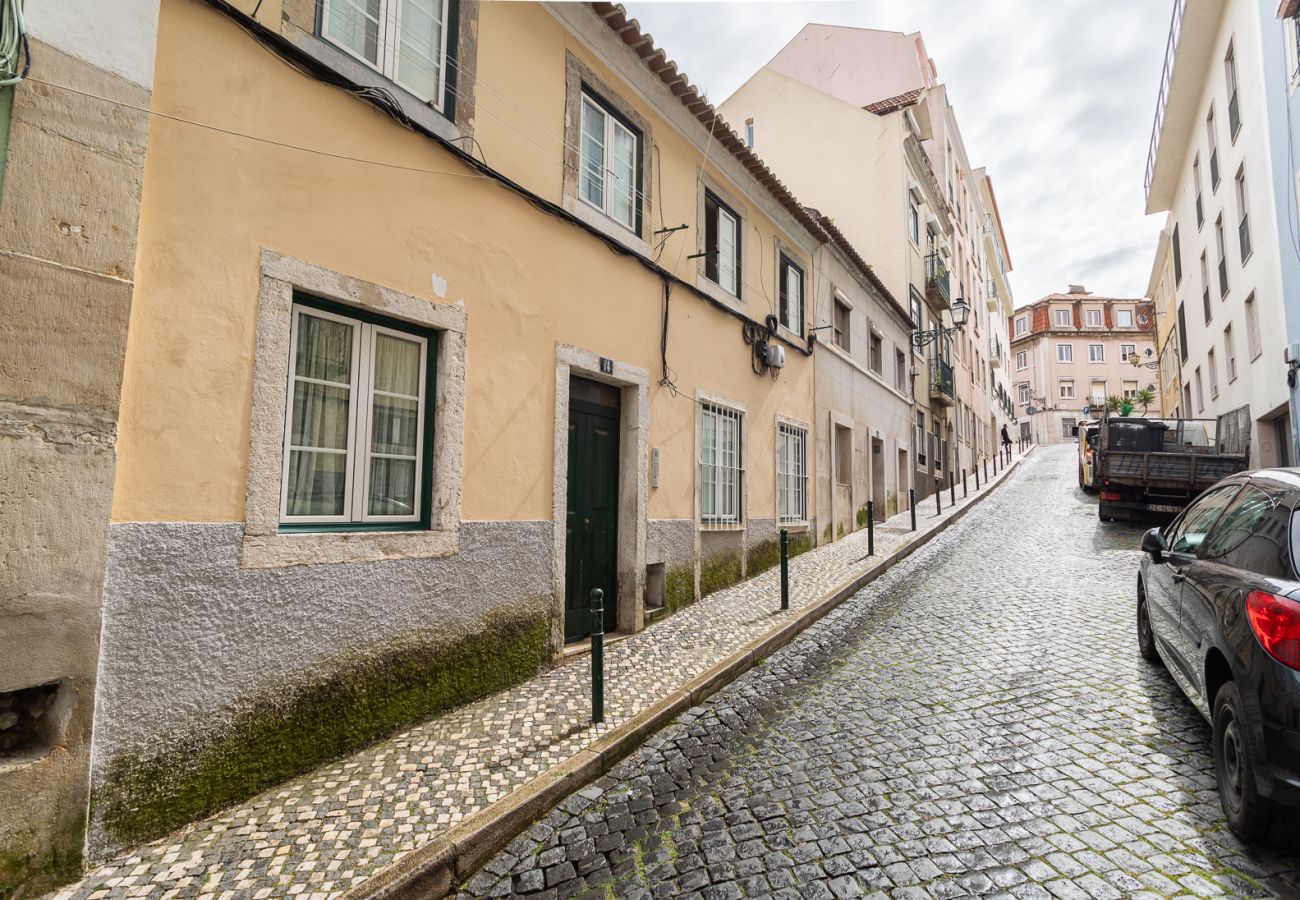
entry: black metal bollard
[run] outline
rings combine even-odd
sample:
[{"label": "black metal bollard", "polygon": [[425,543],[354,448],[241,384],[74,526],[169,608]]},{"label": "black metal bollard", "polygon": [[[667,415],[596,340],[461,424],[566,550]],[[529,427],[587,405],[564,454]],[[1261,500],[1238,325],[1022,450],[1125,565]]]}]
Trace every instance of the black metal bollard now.
[{"label": "black metal bollard", "polygon": [[964,468],[962,471],[963,495],[964,500],[968,495],[967,472]]},{"label": "black metal bollard", "polygon": [[592,722],[598,724],[604,722],[603,641],[604,636],[603,613],[603,591],[598,588],[592,590],[590,595],[592,688]]},{"label": "black metal bollard", "polygon": [[867,509],[868,551],[868,556],[874,555],[874,508],[872,500],[867,500]]},{"label": "black metal bollard", "polygon": [[980,471],[978,465],[974,470],[975,488],[977,492],[980,488]]},{"label": "black metal bollard", "polygon": [[996,477],[998,469],[998,457],[994,457],[993,462],[993,472]]},{"label": "black metal bollard", "polygon": [[983,460],[984,476],[984,480],[986,484],[988,481],[988,465],[987,460]]},{"label": "black metal bollard", "polygon": [[940,516],[942,511],[941,506],[941,483],[936,480],[934,496],[936,500],[936,514]]},{"label": "black metal bollard", "polygon": [[916,505],[915,488],[909,488],[909,506],[911,521],[911,530],[914,531],[917,529],[916,513]]},{"label": "black metal bollard", "polygon": [[949,478],[950,486],[950,506],[955,506],[955,480],[950,474]]},{"label": "black metal bollard", "polygon": [[789,610],[788,559],[788,529],[780,529],[780,570],[781,610]]}]

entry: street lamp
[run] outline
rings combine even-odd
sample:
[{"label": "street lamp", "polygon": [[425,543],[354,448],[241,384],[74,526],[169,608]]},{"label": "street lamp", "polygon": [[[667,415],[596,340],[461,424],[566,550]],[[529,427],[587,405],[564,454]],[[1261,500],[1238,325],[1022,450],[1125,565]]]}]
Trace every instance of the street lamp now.
[{"label": "street lamp", "polygon": [[[1134,368],[1142,368],[1155,369],[1159,367],[1159,360],[1153,360],[1146,362],[1142,362],[1142,358],[1136,351],[1129,354],[1128,361]],[[1153,356],[1153,350],[1147,347],[1145,351],[1145,356],[1149,358]]]},{"label": "street lamp", "polygon": [[957,332],[966,324],[969,308],[967,302],[960,297],[953,300],[950,311],[953,323],[952,327],[944,327],[938,324],[935,328],[923,331],[918,330],[912,334],[912,345],[919,348],[939,339]]}]

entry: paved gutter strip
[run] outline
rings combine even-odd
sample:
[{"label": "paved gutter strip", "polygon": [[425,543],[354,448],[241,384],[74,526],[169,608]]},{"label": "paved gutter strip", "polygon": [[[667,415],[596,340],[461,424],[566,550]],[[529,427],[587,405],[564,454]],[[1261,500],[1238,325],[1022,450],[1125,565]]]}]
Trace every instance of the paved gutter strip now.
[{"label": "paved gutter strip", "polygon": [[545,812],[602,775],[684,711],[699,704],[774,653],[863,588],[951,526],[1007,480],[1033,450],[1032,446],[981,488],[980,493],[963,501],[961,507],[938,522],[921,526],[918,533],[866,571],[850,579],[802,609],[796,617],[752,641],[704,673],[636,715],[573,756],[510,793],[346,892],[343,900],[395,900],[401,898],[437,900],[449,894]]}]

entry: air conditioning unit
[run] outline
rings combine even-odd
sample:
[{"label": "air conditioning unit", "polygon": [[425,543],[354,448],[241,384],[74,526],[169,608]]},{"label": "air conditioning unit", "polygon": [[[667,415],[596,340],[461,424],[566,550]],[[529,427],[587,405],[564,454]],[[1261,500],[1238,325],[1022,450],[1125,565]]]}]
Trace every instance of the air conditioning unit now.
[{"label": "air conditioning unit", "polygon": [[763,362],[768,366],[772,368],[783,368],[785,364],[785,353],[783,347],[773,342],[768,342],[763,346],[762,353]]}]

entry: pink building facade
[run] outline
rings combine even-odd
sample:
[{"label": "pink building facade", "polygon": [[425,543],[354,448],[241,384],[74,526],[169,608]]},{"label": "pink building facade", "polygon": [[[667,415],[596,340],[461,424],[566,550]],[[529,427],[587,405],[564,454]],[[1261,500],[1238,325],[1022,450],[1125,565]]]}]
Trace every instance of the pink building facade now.
[{"label": "pink building facade", "polygon": [[[1071,285],[1065,293],[1054,293],[1015,311],[1011,323],[1011,363],[1009,375],[1022,438],[1045,444],[1075,441],[1074,430],[1078,423],[1094,416],[1112,395],[1133,399],[1145,388],[1153,392],[1149,415],[1159,415],[1158,361],[1154,351],[1155,323],[1154,306],[1149,300],[1101,297],[1090,293],[1081,286]],[[1134,414],[1144,412],[1139,405]],[[1138,364],[1131,362],[1136,353]]]}]

